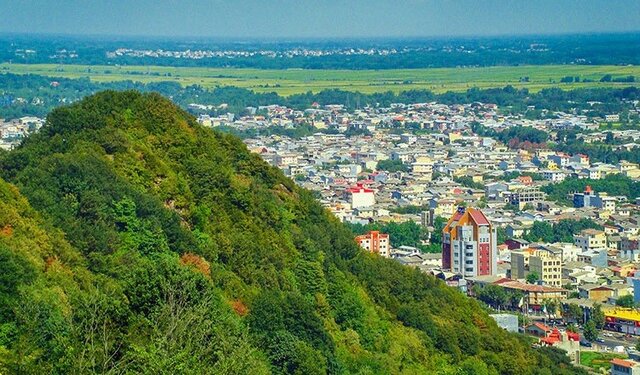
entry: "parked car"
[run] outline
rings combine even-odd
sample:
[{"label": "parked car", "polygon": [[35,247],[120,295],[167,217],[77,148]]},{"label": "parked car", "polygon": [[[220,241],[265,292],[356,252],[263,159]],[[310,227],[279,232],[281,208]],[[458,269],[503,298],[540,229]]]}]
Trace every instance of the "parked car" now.
[{"label": "parked car", "polygon": [[592,347],[592,343],[586,340],[581,340],[580,343],[581,346],[590,347]]},{"label": "parked car", "polygon": [[603,338],[599,337],[594,340],[599,343],[604,343],[605,340]]}]

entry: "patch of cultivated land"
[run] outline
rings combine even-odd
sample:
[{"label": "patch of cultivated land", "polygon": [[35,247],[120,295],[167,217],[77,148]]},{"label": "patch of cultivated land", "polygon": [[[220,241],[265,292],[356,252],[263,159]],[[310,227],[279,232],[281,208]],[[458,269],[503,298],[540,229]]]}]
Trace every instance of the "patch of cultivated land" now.
[{"label": "patch of cultivated land", "polygon": [[580,364],[591,368],[597,371],[601,371],[602,369],[609,370],[611,367],[610,361],[614,358],[626,358],[626,355],[613,353],[603,353],[588,351],[582,351],[580,354]]},{"label": "patch of cultivated land", "polygon": [[[527,88],[533,92],[549,87],[559,87],[565,89],[571,89],[585,87],[617,87],[640,86],[640,82],[629,83],[598,82],[604,75],[610,74],[615,78],[633,76],[640,81],[640,66],[604,66],[568,65],[503,66],[480,68],[446,68],[379,70],[304,70],[300,69],[280,70],[191,67],[76,65],[36,64],[14,64],[2,63],[0,67],[0,72],[9,72],[19,74],[36,74],[54,77],[76,78],[85,77],[97,82],[131,80],[144,82],[161,81],[174,81],[184,85],[196,84],[209,88],[220,86],[234,86],[247,88],[259,92],[276,92],[282,95],[288,95],[310,91],[316,92],[326,89],[340,89],[368,93],[390,91],[396,92],[414,89],[427,89],[439,93],[447,91],[464,91],[472,87],[484,88],[501,87],[508,85],[520,88]],[[564,76],[580,77],[581,83],[559,83]],[[528,77],[528,82],[524,82],[523,77]],[[593,82],[582,82],[585,78]]]}]

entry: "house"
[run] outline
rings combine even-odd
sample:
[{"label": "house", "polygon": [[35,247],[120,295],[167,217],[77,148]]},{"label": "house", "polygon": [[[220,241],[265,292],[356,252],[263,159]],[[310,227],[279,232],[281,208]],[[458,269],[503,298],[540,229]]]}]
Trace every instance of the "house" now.
[{"label": "house", "polygon": [[620,247],[621,252],[620,252],[619,256],[624,259],[627,259],[633,262],[638,262],[640,259],[640,239],[636,238],[626,237],[621,238]]},{"label": "house", "polygon": [[614,289],[609,286],[600,285],[594,284],[586,284],[578,287],[580,298],[584,298],[603,303],[607,301],[609,298],[614,296]]},{"label": "house", "polygon": [[498,281],[496,284],[501,286],[508,290],[522,292],[524,295],[524,301],[527,306],[532,309],[537,310],[541,309],[544,300],[548,299],[560,301],[566,298],[568,294],[567,290],[563,288],[550,287],[541,285],[528,284],[517,281]]},{"label": "house", "polygon": [[566,331],[562,332],[557,329],[559,328],[554,328],[544,337],[540,338],[539,343],[543,346],[549,346],[558,348],[564,350],[573,363],[579,363],[580,343],[580,337],[578,333]]},{"label": "house", "polygon": [[606,236],[604,231],[593,229],[585,229],[578,234],[574,236],[574,241],[575,245],[581,248],[585,252],[591,250],[603,250],[607,248],[606,241]]},{"label": "house", "polygon": [[533,336],[540,337],[547,337],[548,334],[552,332],[552,328],[542,323],[538,322],[535,322],[525,327],[525,333]]},{"label": "house", "polygon": [[[504,241],[507,246],[509,250],[516,250],[520,249],[527,248],[529,244],[529,242],[525,240],[516,238],[511,238]],[[511,227],[512,226],[507,226],[507,234],[509,231],[509,227]],[[509,234],[506,235],[509,236]]]},{"label": "house", "polygon": [[611,365],[611,370],[610,375],[640,375],[640,363],[635,361],[626,359],[615,358],[610,361]]},{"label": "house", "polygon": [[542,173],[544,179],[545,179],[552,182],[559,182],[563,181],[566,177],[566,173],[562,171],[556,170],[544,170]]}]

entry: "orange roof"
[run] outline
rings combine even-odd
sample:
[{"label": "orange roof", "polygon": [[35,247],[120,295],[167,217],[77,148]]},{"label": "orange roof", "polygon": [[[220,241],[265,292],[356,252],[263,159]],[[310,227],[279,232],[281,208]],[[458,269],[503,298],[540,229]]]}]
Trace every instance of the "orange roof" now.
[{"label": "orange roof", "polygon": [[610,361],[611,364],[629,368],[632,368],[636,366],[638,364],[637,363],[633,361],[625,360],[617,358],[615,358]]},{"label": "orange roof", "polygon": [[535,326],[540,329],[546,332],[551,331],[551,328],[548,326],[542,323],[538,322],[535,322],[531,324],[534,326]]},{"label": "orange roof", "polygon": [[449,220],[443,229],[443,233],[450,233],[452,238],[458,237],[457,236],[456,230],[458,226],[466,225],[470,223],[477,225],[490,225],[490,223],[484,214],[479,209],[459,207]]}]

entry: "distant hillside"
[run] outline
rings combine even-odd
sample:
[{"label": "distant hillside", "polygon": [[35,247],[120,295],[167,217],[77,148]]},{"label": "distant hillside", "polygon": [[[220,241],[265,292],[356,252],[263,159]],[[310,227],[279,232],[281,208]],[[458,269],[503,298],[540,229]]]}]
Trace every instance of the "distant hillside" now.
[{"label": "distant hillside", "polygon": [[15,151],[0,154],[3,180],[0,185],[0,373],[167,373],[216,374],[275,373],[298,374],[396,373],[491,374],[579,374],[557,350],[532,350],[522,338],[499,329],[478,303],[430,276],[358,250],[351,232],[325,210],[307,193],[247,149],[239,139],[198,126],[192,117],[159,95],[133,92],[102,92],[71,106],[56,109],[49,115],[47,125]]}]

